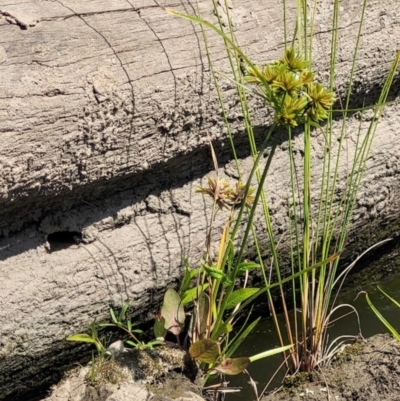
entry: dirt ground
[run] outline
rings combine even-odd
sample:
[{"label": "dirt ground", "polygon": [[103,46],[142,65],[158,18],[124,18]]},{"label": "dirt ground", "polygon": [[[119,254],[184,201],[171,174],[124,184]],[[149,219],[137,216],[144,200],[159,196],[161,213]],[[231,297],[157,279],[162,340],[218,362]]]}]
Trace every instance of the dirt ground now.
[{"label": "dirt ground", "polygon": [[298,388],[291,390],[284,390],[278,393],[269,395],[263,398],[263,401],[289,400],[294,401],[400,401],[400,343],[387,334],[381,334],[370,338],[359,347],[355,347],[352,352],[345,352],[331,366],[324,369],[318,374],[317,381],[305,383]]},{"label": "dirt ground", "polygon": [[[290,381],[299,385],[266,395],[261,401],[278,401],[282,400],[289,401],[400,401],[400,343],[387,334],[380,334],[346,348],[335,360],[330,367],[326,367],[317,374],[312,374],[314,382],[303,380],[294,379]],[[152,387],[153,399],[167,400],[166,395],[181,391],[189,390],[195,393],[199,392],[198,387],[182,376],[171,372],[165,380]],[[61,396],[55,399],[67,400]],[[112,397],[115,401],[121,399],[117,397]],[[213,397],[205,398],[210,401]],[[67,398],[72,401],[76,398]],[[50,396],[49,401],[54,400]],[[226,399],[230,399],[229,394]]]}]

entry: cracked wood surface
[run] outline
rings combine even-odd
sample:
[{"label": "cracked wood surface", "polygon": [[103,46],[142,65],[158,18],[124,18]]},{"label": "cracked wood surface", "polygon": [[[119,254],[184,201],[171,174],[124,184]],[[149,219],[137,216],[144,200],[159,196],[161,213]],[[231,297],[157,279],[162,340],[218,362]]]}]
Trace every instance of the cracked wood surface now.
[{"label": "cracked wood surface", "polygon": [[[88,184],[136,173],[168,161],[207,143],[205,132],[209,132],[212,138],[221,138],[223,129],[215,96],[210,86],[209,76],[198,27],[170,16],[150,0],[136,1],[82,1],[38,1],[1,5],[0,46],[3,61],[0,65],[0,129],[3,145],[0,150],[0,202],[3,214],[40,199],[80,188],[84,191]],[[281,11],[277,6],[269,8],[258,2],[243,1],[233,9],[236,33],[245,50],[258,62],[274,59],[281,53],[283,46]],[[398,21],[388,9],[390,1],[378,6],[374,1],[369,9],[358,70],[364,87],[376,85],[392,59],[398,38],[396,32]],[[317,18],[316,51],[321,53],[317,67],[326,72],[326,62],[329,57],[329,11],[321,7]],[[344,6],[342,25],[343,41],[356,34],[359,6]],[[352,52],[344,44],[340,57],[338,83],[344,85]],[[209,42],[216,65],[222,72],[227,70],[221,41]],[[161,5],[192,12],[194,7],[188,3],[163,1]],[[233,122],[240,120],[240,111],[233,100],[228,105]],[[215,21],[206,0],[198,4],[204,16]],[[24,29],[7,21],[5,15],[26,26],[32,21],[39,21],[35,26]],[[373,38],[377,34],[382,35],[383,30],[388,39],[379,43],[379,50]],[[265,115],[260,109],[254,120],[256,126],[264,121]],[[223,92],[226,97],[232,95],[231,85],[226,83]],[[10,224],[5,218],[2,225]]]},{"label": "cracked wood surface", "polygon": [[[64,365],[83,352],[66,346],[64,337],[85,329],[94,317],[105,317],[109,303],[117,306],[130,299],[142,321],[148,318],[144,311],[160,297],[160,291],[180,275],[183,257],[188,255],[195,264],[204,248],[208,203],[193,191],[212,169],[207,134],[213,139],[221,168],[220,174],[233,182],[235,175],[218,102],[211,83],[199,27],[172,17],[150,0],[57,1],[0,1],[0,231],[0,397],[23,397],[38,385],[50,383]],[[377,235],[374,222],[396,227],[396,211],[399,207],[400,144],[397,133],[400,127],[399,106],[388,107],[378,132],[356,208],[354,227],[365,227],[354,235],[352,240],[374,241]],[[355,81],[355,105],[374,100],[385,73],[400,45],[399,13],[391,0],[371,1],[367,11]],[[281,6],[275,1],[233,1],[232,8],[235,33],[244,50],[259,64],[280,57],[284,45]],[[268,186],[274,223],[279,234],[285,235],[287,206],[285,202],[288,179],[287,146],[283,140],[276,153]],[[343,1],[337,78],[339,95],[346,88],[360,8],[354,1]],[[239,150],[243,172],[248,172],[251,164],[241,123],[242,119],[232,83],[222,80],[222,91]],[[329,0],[319,3],[315,41],[316,68],[325,80],[329,55]],[[52,249],[47,242],[47,235],[59,231],[82,232],[83,243]],[[269,118],[258,99],[250,99],[254,111],[253,122],[259,139],[268,127]],[[222,42],[215,38],[209,42],[217,70],[228,73]],[[160,5],[192,13],[196,2],[159,0]],[[200,11],[208,20],[216,21],[208,0],[199,0]],[[349,151],[360,121],[354,118],[349,123]],[[324,147],[316,137],[314,162],[317,170]],[[301,140],[300,136],[295,145],[301,158]],[[400,84],[396,81],[394,99]],[[221,215],[216,226],[224,224]],[[289,26],[294,24],[289,14]]]}]

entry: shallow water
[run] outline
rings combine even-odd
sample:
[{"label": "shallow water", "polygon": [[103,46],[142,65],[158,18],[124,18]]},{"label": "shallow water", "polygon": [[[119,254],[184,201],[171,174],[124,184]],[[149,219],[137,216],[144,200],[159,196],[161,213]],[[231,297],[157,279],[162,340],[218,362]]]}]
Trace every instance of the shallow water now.
[{"label": "shallow water", "polygon": [[[369,308],[364,295],[357,296],[360,290],[343,293],[338,299],[337,304],[349,304],[354,306],[359,314],[361,333],[365,338],[388,331]],[[250,356],[277,346],[278,342],[274,327],[271,318],[259,322],[254,332],[249,335],[242,345],[237,356]],[[277,355],[252,363],[248,369],[252,379],[258,383],[257,387],[260,392],[282,363],[282,355]],[[400,310],[379,292],[376,285],[364,289],[368,292],[371,300],[382,314],[396,329],[400,331]],[[331,340],[342,335],[356,335],[360,332],[356,315],[353,313],[334,322],[329,330]],[[254,392],[248,383],[249,379],[247,375],[242,374],[226,379],[231,381],[229,386],[240,386],[243,390],[239,393],[226,395],[226,401],[250,401],[255,399]],[[381,288],[396,300],[400,301],[400,275],[397,275],[380,284]],[[280,385],[281,373],[268,388],[269,391]],[[350,312],[350,308],[343,308],[337,316]]]}]

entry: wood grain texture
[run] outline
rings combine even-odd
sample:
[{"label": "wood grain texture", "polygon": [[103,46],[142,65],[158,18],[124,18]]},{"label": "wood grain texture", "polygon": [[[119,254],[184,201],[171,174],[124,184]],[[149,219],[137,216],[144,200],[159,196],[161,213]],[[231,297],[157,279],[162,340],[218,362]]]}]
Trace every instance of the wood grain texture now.
[{"label": "wood grain texture", "polygon": [[[83,351],[66,347],[64,337],[85,329],[95,317],[104,318],[110,304],[118,306],[129,299],[139,320],[149,320],[163,288],[180,276],[184,255],[196,264],[202,254],[210,204],[194,192],[212,169],[207,136],[212,138],[219,160],[221,176],[235,182],[228,140],[210,75],[199,27],[172,17],[150,0],[40,1],[0,1],[0,253],[0,399],[24,397],[41,383],[48,384],[61,368]],[[397,132],[400,126],[399,106],[388,107],[378,132],[356,208],[352,241],[359,245],[377,239],[376,223],[397,227],[399,205],[400,145]],[[375,101],[384,76],[400,44],[399,12],[390,0],[374,1],[370,0],[359,53],[354,92],[354,105]],[[258,64],[280,57],[284,44],[281,5],[274,1],[233,1],[235,35],[243,48]],[[267,185],[276,232],[285,236],[287,214],[286,193],[288,182],[287,144],[283,139],[278,148]],[[347,86],[360,9],[360,2],[342,1],[337,93],[342,95]],[[249,171],[251,164],[240,110],[232,83],[222,77],[221,86],[244,174]],[[330,1],[321,0],[318,7],[315,41],[316,68],[322,81],[326,79],[330,45]],[[82,232],[83,242],[54,249],[47,242],[47,235],[62,231]],[[261,140],[270,122],[270,116],[257,99],[250,98],[257,137]],[[210,50],[217,70],[224,74],[230,73],[222,42],[211,33]],[[187,0],[160,0],[159,4],[190,13],[195,11],[196,2]],[[321,138],[315,138],[313,163],[317,174],[324,149]],[[198,0],[202,16],[216,22],[208,0]],[[359,121],[353,116],[349,122],[349,153]],[[224,218],[221,214],[216,221],[215,239]],[[301,163],[301,134],[295,143]],[[398,95],[400,81],[396,81],[391,99]],[[293,28],[293,14],[288,14],[288,25]],[[260,228],[261,242],[268,243]],[[342,178],[347,170],[343,164]]]}]

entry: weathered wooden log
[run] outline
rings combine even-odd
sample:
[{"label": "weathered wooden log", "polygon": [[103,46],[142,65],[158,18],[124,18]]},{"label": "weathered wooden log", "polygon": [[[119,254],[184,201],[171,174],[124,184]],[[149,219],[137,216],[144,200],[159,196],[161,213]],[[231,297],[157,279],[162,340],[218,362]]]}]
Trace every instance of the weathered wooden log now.
[{"label": "weathered wooden log", "polygon": [[[213,140],[221,168],[219,173],[234,181],[229,145],[210,73],[199,27],[169,15],[154,0],[79,0],[15,2],[0,1],[0,287],[0,399],[17,399],[35,393],[37,386],[48,384],[81,351],[64,342],[65,336],[85,329],[95,317],[104,318],[110,304],[118,306],[128,299],[136,309],[138,321],[149,320],[147,314],[160,298],[161,291],[180,276],[183,258],[187,256],[195,265],[203,251],[210,205],[193,191],[213,168],[209,151],[208,136]],[[387,109],[378,130],[355,212],[353,243],[365,246],[358,238],[371,242],[380,236],[376,225],[390,221],[393,229],[398,226],[400,158],[400,145],[397,132],[400,126],[399,107],[391,104]],[[353,105],[373,103],[400,42],[399,16],[390,0],[368,2],[356,74]],[[284,46],[282,6],[279,2],[234,1],[231,11],[238,42],[257,64],[280,58]],[[339,61],[337,68],[337,93],[342,96],[347,86],[361,9],[359,2],[341,1]],[[285,233],[287,185],[288,181],[287,144],[282,140],[275,157],[267,185],[277,232]],[[316,69],[324,80],[328,70],[332,12],[329,1],[321,1],[316,17],[315,45]],[[221,85],[244,173],[249,171],[251,161],[233,84],[222,77]],[[208,42],[217,71],[230,74],[222,41],[212,33]],[[265,134],[270,120],[261,102],[249,99],[254,110],[253,121],[259,140]],[[193,14],[196,9],[196,1],[158,0],[160,4]],[[209,0],[199,0],[199,9],[206,19],[216,22]],[[314,163],[317,172],[323,148],[322,139],[316,138]],[[349,152],[351,148],[352,127],[357,130],[359,122],[351,115],[349,123]],[[288,15],[288,28],[294,30],[293,5]],[[395,99],[399,84],[396,80],[391,100]],[[222,224],[222,215],[215,225]]]}]

